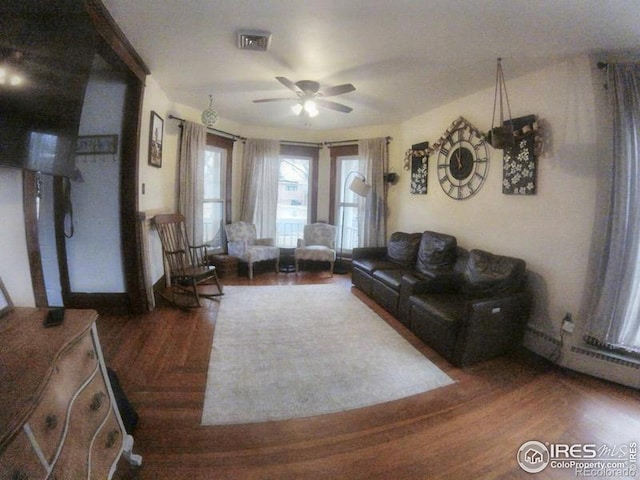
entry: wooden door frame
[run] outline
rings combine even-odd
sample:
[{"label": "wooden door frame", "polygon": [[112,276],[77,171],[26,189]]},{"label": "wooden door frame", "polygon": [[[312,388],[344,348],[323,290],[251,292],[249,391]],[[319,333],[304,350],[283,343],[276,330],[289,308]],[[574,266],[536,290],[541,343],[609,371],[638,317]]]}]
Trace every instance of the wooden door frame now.
[{"label": "wooden door frame", "polygon": [[[145,80],[150,71],[128,41],[100,0],[84,0],[85,8],[93,24],[99,40],[98,51],[112,64],[117,64],[126,75],[127,89],[122,129],[120,181],[120,217],[123,264],[126,289],[126,293],[104,294],[72,293],[70,289],[64,232],[64,220],[62,178],[57,176],[54,183],[54,196],[56,223],[56,240],[59,262],[61,286],[65,306],[72,308],[91,308],[122,312],[141,313],[148,310],[141,240],[138,234],[138,189],[141,116]],[[29,260],[36,307],[48,307],[38,237],[36,211],[35,176],[32,172],[25,172],[23,179],[23,203]]]}]

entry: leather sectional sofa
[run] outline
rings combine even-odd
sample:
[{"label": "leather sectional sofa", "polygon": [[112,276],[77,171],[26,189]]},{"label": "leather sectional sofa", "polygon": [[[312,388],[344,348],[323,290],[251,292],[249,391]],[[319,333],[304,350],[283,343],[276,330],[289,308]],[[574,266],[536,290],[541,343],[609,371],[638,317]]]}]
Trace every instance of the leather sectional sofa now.
[{"label": "leather sectional sofa", "polygon": [[353,250],[352,283],[390,312],[427,344],[457,366],[465,366],[500,355],[519,345],[529,312],[530,299],[526,289],[526,266],[524,260],[494,254],[479,250],[468,251],[458,246],[455,236],[428,231],[421,233],[396,232],[392,235],[386,247],[370,248],[357,248]]}]

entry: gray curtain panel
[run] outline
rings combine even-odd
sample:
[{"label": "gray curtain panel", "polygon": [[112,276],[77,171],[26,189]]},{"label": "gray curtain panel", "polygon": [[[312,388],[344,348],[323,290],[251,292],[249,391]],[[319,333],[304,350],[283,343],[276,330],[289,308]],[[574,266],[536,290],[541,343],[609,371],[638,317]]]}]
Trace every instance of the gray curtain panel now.
[{"label": "gray curtain panel", "polygon": [[609,84],[613,105],[613,128],[614,142],[607,232],[608,236],[605,249],[605,254],[599,274],[598,283],[600,287],[587,331],[587,336],[604,345],[625,350],[640,352],[640,162],[640,64],[614,64],[609,66],[610,79]]}]

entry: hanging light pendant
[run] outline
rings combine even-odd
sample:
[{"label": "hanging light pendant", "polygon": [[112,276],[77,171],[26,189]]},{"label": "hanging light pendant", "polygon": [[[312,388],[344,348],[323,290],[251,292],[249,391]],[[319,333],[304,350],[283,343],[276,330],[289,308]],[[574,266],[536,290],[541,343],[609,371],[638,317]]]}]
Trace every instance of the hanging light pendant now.
[{"label": "hanging light pendant", "polygon": [[[489,140],[492,146],[497,149],[502,149],[510,147],[515,143],[514,130],[512,121],[509,101],[501,63],[501,58],[497,58],[496,84],[495,88],[494,103],[492,119],[492,126],[489,136]],[[507,122],[504,121],[504,103],[506,103],[508,118]],[[496,117],[496,110],[498,110],[498,119],[499,123],[495,125]]]},{"label": "hanging light pendant", "polygon": [[218,118],[218,114],[212,107],[212,95],[209,95],[210,100],[208,109],[204,110],[201,117],[203,124],[207,127],[212,127],[216,122]]}]

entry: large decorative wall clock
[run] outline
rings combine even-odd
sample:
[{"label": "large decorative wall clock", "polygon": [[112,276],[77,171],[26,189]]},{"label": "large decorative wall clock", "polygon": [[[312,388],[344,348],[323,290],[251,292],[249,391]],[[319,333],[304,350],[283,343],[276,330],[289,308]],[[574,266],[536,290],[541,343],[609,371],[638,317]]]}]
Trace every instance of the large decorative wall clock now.
[{"label": "large decorative wall clock", "polygon": [[489,164],[489,152],[483,134],[461,116],[447,130],[433,148],[438,151],[438,178],[440,186],[449,197],[458,200],[468,199],[477,193],[483,185],[487,177]]}]

